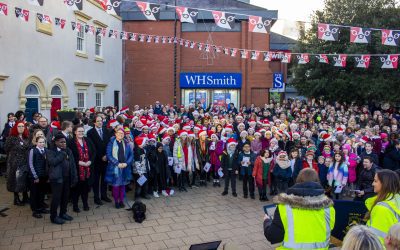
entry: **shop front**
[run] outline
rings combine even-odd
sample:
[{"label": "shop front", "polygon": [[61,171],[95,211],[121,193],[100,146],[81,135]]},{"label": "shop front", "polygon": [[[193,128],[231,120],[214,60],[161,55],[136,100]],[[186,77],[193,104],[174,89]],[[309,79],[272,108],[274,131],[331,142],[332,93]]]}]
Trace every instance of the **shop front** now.
[{"label": "shop front", "polygon": [[219,106],[225,106],[230,103],[233,103],[237,108],[240,103],[240,92],[242,85],[242,73],[205,73],[185,72],[180,74],[181,103],[187,106],[190,104],[196,104],[201,103],[204,109],[212,103]]}]

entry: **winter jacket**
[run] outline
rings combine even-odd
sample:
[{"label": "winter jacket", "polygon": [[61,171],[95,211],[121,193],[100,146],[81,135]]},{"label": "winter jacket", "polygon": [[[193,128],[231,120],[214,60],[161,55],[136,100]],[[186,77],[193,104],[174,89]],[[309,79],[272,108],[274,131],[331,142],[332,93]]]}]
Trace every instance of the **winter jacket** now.
[{"label": "winter jacket", "polygon": [[317,164],[319,171],[319,176],[320,182],[322,186],[323,188],[324,186],[324,188],[328,186],[327,174],[328,174],[329,167],[328,167],[324,164],[319,164],[318,162],[318,166]]},{"label": "winter jacket", "polygon": [[37,179],[45,177],[48,175],[47,168],[47,164],[46,153],[47,149],[43,148],[44,153],[42,154],[38,148],[34,147],[29,152],[29,160],[28,158],[29,164],[30,172],[29,176],[33,179]]},{"label": "winter jacket", "polygon": [[346,186],[348,179],[348,168],[346,164],[344,163],[341,164],[338,168],[338,173],[335,179],[334,176],[335,163],[333,163],[329,168],[327,176],[328,184],[330,186]]},{"label": "winter jacket", "polygon": [[[89,161],[91,161],[90,170],[90,176],[88,180],[89,185],[92,185],[94,180],[94,169],[95,163],[96,151],[94,146],[92,142],[89,138],[83,138],[86,142],[88,149]],[[68,147],[71,151],[74,157],[75,163],[75,165],[77,169],[77,173],[79,176],[79,150],[77,147],[75,139],[72,139],[68,141]]]},{"label": "winter jacket", "polygon": [[[258,156],[255,161],[253,171],[252,176],[255,177],[256,184],[258,187],[262,187],[263,185],[263,172],[264,168],[263,165],[264,163],[260,156]],[[267,182],[271,187],[271,173],[272,173],[275,166],[275,162],[273,158],[269,158],[270,162],[269,172],[267,176]]]},{"label": "winter jacket", "polygon": [[[318,174],[319,170],[319,169],[316,161],[314,159],[312,162],[312,167]],[[303,160],[303,169],[310,168],[309,164],[308,164],[307,160]]]},{"label": "winter jacket", "polygon": [[[16,173],[19,168],[25,171],[29,171],[28,162],[28,155],[29,145],[28,140],[24,139],[22,141],[19,137],[13,136],[8,136],[4,145],[4,149],[8,156],[7,159],[7,190],[10,192],[17,192],[17,182]],[[26,185],[22,185],[19,182],[18,189],[26,189]]]},{"label": "winter jacket", "polygon": [[259,155],[262,149],[262,143],[261,139],[259,140],[255,140],[255,138],[252,142],[251,140],[251,151],[255,153],[257,155]]},{"label": "winter jacket", "polygon": [[129,183],[132,178],[132,164],[134,159],[134,155],[130,148],[129,144],[124,140],[122,142],[124,146],[125,160],[127,167],[123,168],[119,168],[117,164],[121,163],[117,156],[115,158],[115,151],[118,150],[118,146],[114,144],[116,142],[116,138],[112,137],[109,142],[107,147],[106,154],[108,161],[105,178],[106,182],[113,186],[120,186],[129,184]]},{"label": "winter jacket", "polygon": [[218,171],[220,167],[221,163],[220,161],[220,157],[222,154],[224,150],[224,142],[220,140],[216,142],[215,143],[215,148],[213,149],[211,149],[212,142],[209,143],[209,147],[210,163],[215,167],[214,171]]},{"label": "winter jacket", "polygon": [[296,158],[294,164],[295,165],[290,167],[292,167],[293,174],[292,175],[294,182],[295,182],[299,173],[303,168],[303,162],[300,158]]},{"label": "winter jacket", "polygon": [[[333,209],[333,201],[326,196],[325,196],[323,187],[319,183],[311,182],[305,182],[296,184],[287,190],[287,193],[282,193],[274,198],[274,203],[288,205],[293,208],[299,209],[312,210],[321,210],[327,208]],[[268,219],[264,221],[264,234],[267,240],[274,244],[281,242],[283,242],[284,238],[285,232],[282,220],[278,209],[276,209],[272,220]],[[331,218],[335,219],[335,214],[331,214]],[[330,229],[334,228],[332,224]],[[314,230],[312,229],[306,229],[309,230]]]},{"label": "winter jacket", "polygon": [[355,183],[356,181],[357,173],[356,175],[357,163],[357,155],[353,153],[349,153],[348,160],[346,156],[346,162],[348,167],[349,177],[348,182],[351,183]]},{"label": "winter jacket", "polygon": [[243,146],[246,144],[250,144],[250,141],[247,139],[246,138],[243,142],[242,138],[239,138],[237,147],[236,149],[240,152],[244,151],[243,150]]},{"label": "winter jacket", "polygon": [[48,150],[46,156],[48,160],[49,168],[49,181],[57,183],[63,183],[63,179],[65,173],[65,169],[69,167],[69,175],[71,182],[71,187],[75,186],[78,181],[78,176],[74,158],[72,153],[70,149],[68,148],[59,151],[57,147],[52,150]]},{"label": "winter jacket", "polygon": [[232,156],[232,158],[230,161],[230,157],[227,151],[225,150],[222,155],[221,160],[221,166],[225,176],[228,172],[228,169],[232,169],[232,171],[235,171],[239,169],[238,156],[239,154],[236,149]]},{"label": "winter jacket", "polygon": [[385,169],[396,170],[400,168],[400,150],[393,147],[392,149],[388,149],[384,156],[383,165],[383,166]]},{"label": "winter jacket", "polygon": [[[250,152],[246,154],[247,153],[243,152],[244,151],[240,152],[238,157],[238,161],[240,168],[240,175],[244,175],[246,174],[251,176],[253,172],[253,169],[254,163],[256,159],[256,155],[252,152],[250,150]],[[248,166],[244,166],[240,163],[242,162],[244,157],[248,157],[250,160],[249,164]]]},{"label": "winter jacket", "polygon": [[289,181],[292,176],[292,170],[290,166],[290,162],[289,161],[288,166],[282,165],[287,163],[280,162],[278,159],[275,161],[275,165],[273,169],[273,174],[276,179],[282,181]]},{"label": "winter jacket", "polygon": [[363,168],[359,174],[357,182],[359,190],[364,191],[364,198],[369,198],[375,195],[373,186],[372,185],[372,184],[374,180],[375,174],[377,170],[380,170],[380,167],[379,167],[375,164],[374,163],[370,170]]}]

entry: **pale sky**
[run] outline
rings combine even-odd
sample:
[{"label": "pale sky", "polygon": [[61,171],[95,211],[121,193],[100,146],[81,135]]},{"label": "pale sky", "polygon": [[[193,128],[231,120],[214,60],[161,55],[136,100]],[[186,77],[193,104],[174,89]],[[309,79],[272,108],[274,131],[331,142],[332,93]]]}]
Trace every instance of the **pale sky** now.
[{"label": "pale sky", "polygon": [[[313,11],[323,9],[323,0],[250,0],[250,3],[267,9],[274,10],[278,10],[278,20],[272,27],[271,31],[294,39],[298,38],[299,25],[302,25],[298,21],[306,22],[310,22],[310,17]],[[311,27],[307,24],[305,24],[305,28]]]}]

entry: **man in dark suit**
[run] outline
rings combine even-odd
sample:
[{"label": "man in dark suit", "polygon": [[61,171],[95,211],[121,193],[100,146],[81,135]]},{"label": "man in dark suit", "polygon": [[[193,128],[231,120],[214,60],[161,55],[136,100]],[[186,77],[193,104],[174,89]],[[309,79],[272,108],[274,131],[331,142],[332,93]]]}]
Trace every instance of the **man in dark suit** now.
[{"label": "man in dark suit", "polygon": [[103,127],[103,120],[101,116],[96,116],[93,121],[95,126],[87,132],[87,137],[91,139],[94,144],[96,149],[96,153],[94,171],[94,180],[93,187],[94,199],[94,203],[98,205],[102,205],[102,200],[106,202],[112,202],[107,196],[107,185],[104,179],[107,165],[106,150],[108,142],[109,144],[110,137],[109,133],[107,129]]}]

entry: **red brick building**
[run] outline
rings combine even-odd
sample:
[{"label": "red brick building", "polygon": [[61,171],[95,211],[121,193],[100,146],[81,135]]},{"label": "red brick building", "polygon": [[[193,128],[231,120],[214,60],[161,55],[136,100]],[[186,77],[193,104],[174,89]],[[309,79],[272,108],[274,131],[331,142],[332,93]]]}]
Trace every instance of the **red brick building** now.
[{"label": "red brick building", "polygon": [[[233,102],[236,106],[253,103],[259,106],[269,101],[269,90],[272,86],[272,76],[274,72],[286,72],[280,61],[264,62],[261,54],[258,60],[241,59],[239,51],[235,57],[219,53],[200,51],[196,45],[193,49],[177,44],[169,44],[125,41],[123,48],[123,86],[122,97],[124,105],[147,105],[152,104],[157,100],[163,103],[187,104],[200,101],[206,106],[211,102],[221,104],[225,102]],[[254,50],[270,50],[270,34],[253,33],[248,31],[247,16],[237,15],[234,30],[221,29],[215,25],[211,13],[204,11],[200,11],[197,24],[175,22],[175,8],[161,6],[161,21],[147,21],[133,2],[132,5],[125,4],[122,9],[122,14],[124,30],[129,32],[178,37],[198,42],[214,44],[220,46]],[[205,1],[160,1],[160,3],[207,9],[261,16],[271,18],[277,18],[277,12],[250,5],[239,1],[209,0]],[[208,86],[201,81],[196,84],[184,83],[180,80],[191,80],[190,76],[201,80],[222,77],[213,81],[217,82],[224,78],[229,78],[233,75],[238,76],[237,86],[232,88],[228,85]]]}]

